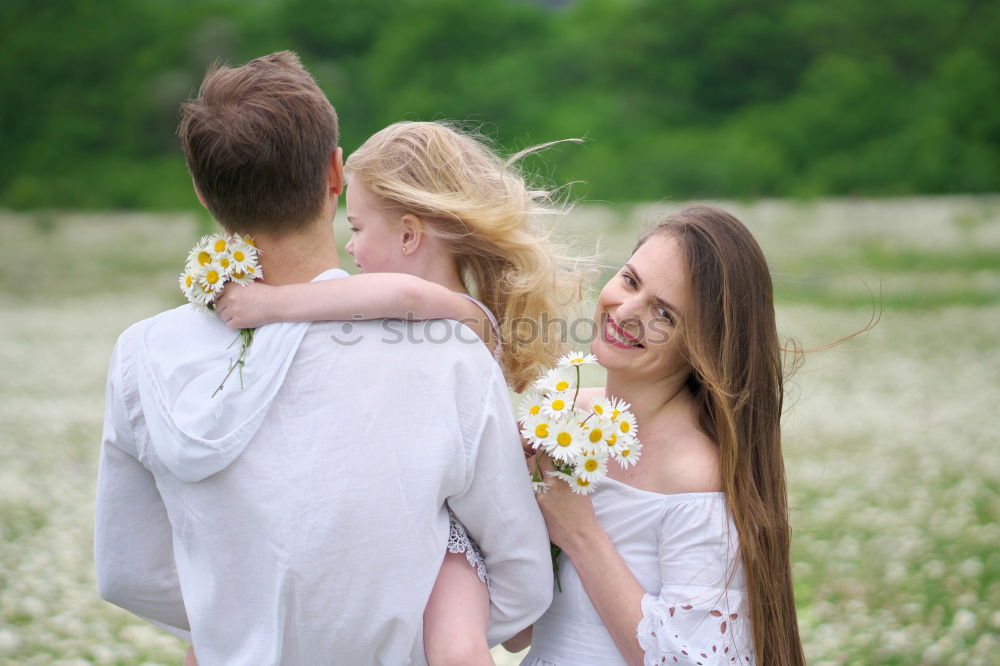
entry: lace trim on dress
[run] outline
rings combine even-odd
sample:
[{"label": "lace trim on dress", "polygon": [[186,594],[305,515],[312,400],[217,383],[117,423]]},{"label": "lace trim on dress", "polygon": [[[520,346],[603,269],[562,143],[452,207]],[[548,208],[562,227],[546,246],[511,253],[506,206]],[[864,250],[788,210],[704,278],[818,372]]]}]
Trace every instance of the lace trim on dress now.
[{"label": "lace trim on dress", "polygon": [[751,642],[748,618],[741,608],[734,611],[727,606],[723,598],[714,603],[683,602],[672,604],[647,594],[642,597],[641,608],[643,616],[637,627],[637,639],[644,652],[644,666],[657,666],[677,664],[696,666],[728,666],[733,665],[752,666],[756,664]]},{"label": "lace trim on dress", "polygon": [[464,527],[451,510],[448,508],[450,527],[447,548],[450,553],[464,553],[469,563],[476,571],[480,581],[486,584],[489,589],[490,582],[487,573],[483,554],[477,543],[469,537]]}]

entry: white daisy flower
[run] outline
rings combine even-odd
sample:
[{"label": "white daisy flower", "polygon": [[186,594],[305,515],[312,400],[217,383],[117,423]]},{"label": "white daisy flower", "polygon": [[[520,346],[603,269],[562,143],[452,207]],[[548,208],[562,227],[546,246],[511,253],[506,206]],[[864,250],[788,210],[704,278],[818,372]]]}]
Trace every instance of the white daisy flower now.
[{"label": "white daisy flower", "polygon": [[547,473],[551,476],[560,479],[568,484],[574,493],[582,495],[589,495],[596,489],[592,482],[577,475],[555,471]]},{"label": "white daisy flower", "polygon": [[566,355],[559,359],[558,364],[559,368],[566,368],[574,366],[597,364],[597,357],[592,354],[587,354],[577,351]]},{"label": "white daisy flower", "polygon": [[204,291],[214,296],[221,291],[226,280],[226,273],[222,266],[218,263],[212,262],[202,267],[198,275],[198,280]]},{"label": "white daisy flower", "polygon": [[615,432],[611,432],[609,436],[605,440],[606,449],[611,456],[616,457],[618,453],[623,447],[623,442],[620,440]]},{"label": "white daisy flower", "polygon": [[536,449],[546,443],[552,435],[552,429],[548,418],[544,413],[529,417],[523,421],[521,432],[522,436]]},{"label": "white daisy flower", "polygon": [[637,435],[637,426],[635,416],[630,412],[622,410],[614,423],[615,427],[619,437],[630,438],[634,439]]},{"label": "white daisy flower", "polygon": [[566,463],[573,463],[583,449],[586,438],[582,428],[574,422],[553,423],[548,427],[549,436],[543,444],[547,454],[555,460]]},{"label": "white daisy flower", "polygon": [[555,368],[550,370],[540,379],[536,383],[537,390],[544,394],[567,392],[576,388],[576,373],[572,369],[566,368]]},{"label": "white daisy flower", "polygon": [[599,398],[594,401],[591,406],[591,411],[600,417],[610,418],[612,411],[612,402],[606,398]]},{"label": "white daisy flower", "polygon": [[543,494],[549,491],[549,484],[545,481],[534,481],[532,478],[531,483],[532,489],[535,494]]},{"label": "white daisy flower", "polygon": [[207,249],[212,253],[214,259],[218,260],[220,258],[229,254],[229,244],[224,237],[216,235],[210,238],[210,243]]},{"label": "white daisy flower", "polygon": [[563,417],[572,414],[573,410],[573,396],[568,392],[561,392],[559,393],[554,393],[544,398],[542,402],[542,412],[556,418]]},{"label": "white daisy flower", "polygon": [[263,272],[260,266],[251,265],[247,265],[244,270],[234,270],[229,276],[232,280],[240,284],[250,284],[257,279],[263,278]]},{"label": "white daisy flower", "polygon": [[587,440],[592,447],[597,448],[606,448],[606,443],[609,438],[614,436],[614,432],[615,424],[609,420],[595,415],[590,418],[587,422],[585,428],[587,435]]},{"label": "white daisy flower", "polygon": [[522,398],[518,408],[518,420],[523,422],[526,418],[539,415],[542,411],[542,402],[543,398],[539,393],[531,391],[525,394]]},{"label": "white daisy flower", "polygon": [[622,448],[613,455],[619,464],[626,468],[637,463],[640,457],[642,445],[637,439],[627,447]]},{"label": "white daisy flower", "polygon": [[602,448],[598,449],[585,451],[576,464],[575,469],[576,476],[592,483],[598,479],[606,475],[608,456],[605,449]]},{"label": "white daisy flower", "polygon": [[[208,249],[211,243],[211,236],[206,235],[201,238],[192,248],[189,252],[186,262],[187,266],[200,266],[209,263],[211,259],[211,254]],[[201,252],[205,252],[203,257]]]},{"label": "white daisy flower", "polygon": [[189,301],[201,309],[207,309],[210,304],[214,301],[215,293],[206,290],[198,280],[196,280],[193,287],[186,295]]},{"label": "white daisy flower", "polygon": [[234,234],[232,238],[237,242],[248,246],[256,252],[258,249],[251,235],[247,234],[242,235],[238,234]]},{"label": "white daisy flower", "polygon": [[247,242],[242,237],[237,234],[230,239],[229,246],[229,254],[233,267],[233,271],[244,271],[248,265],[257,265],[257,251],[255,247]]},{"label": "white daisy flower", "polygon": [[197,273],[194,267],[188,266],[181,274],[180,272],[178,283],[182,292],[189,298],[192,291],[197,286]]},{"label": "white daisy flower", "polygon": [[610,403],[611,405],[611,411],[610,415],[611,420],[616,421],[620,415],[630,409],[631,405],[623,400],[619,399],[612,399]]}]

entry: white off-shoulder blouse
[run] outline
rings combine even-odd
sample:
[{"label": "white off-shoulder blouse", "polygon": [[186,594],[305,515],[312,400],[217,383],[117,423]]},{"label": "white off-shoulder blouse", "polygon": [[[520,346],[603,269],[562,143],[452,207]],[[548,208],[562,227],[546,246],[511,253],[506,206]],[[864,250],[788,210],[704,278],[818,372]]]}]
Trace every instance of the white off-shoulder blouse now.
[{"label": "white off-shoulder blouse", "polygon": [[[645,665],[668,664],[714,666],[755,664],[746,602],[743,569],[738,556],[738,536],[723,494],[715,492],[666,495],[639,489],[608,478],[598,481],[592,497],[597,519],[645,591],[641,604],[643,616],[637,628],[637,639],[645,654]],[[559,560],[562,592],[555,592],[551,608],[534,624],[532,648],[521,666],[613,665],[625,663],[588,596],[571,561],[564,553]]]}]

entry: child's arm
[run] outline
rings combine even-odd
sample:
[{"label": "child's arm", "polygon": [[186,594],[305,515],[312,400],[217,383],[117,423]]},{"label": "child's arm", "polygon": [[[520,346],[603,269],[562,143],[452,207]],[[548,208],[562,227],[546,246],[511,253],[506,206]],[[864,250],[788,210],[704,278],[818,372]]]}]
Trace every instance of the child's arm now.
[{"label": "child's arm", "polygon": [[325,321],[394,318],[417,320],[440,318],[457,320],[467,325],[490,345],[495,344],[491,326],[484,312],[472,301],[442,285],[404,273],[366,273],[345,278],[281,286],[271,286],[260,283],[245,285],[229,284],[216,302],[216,313],[231,330],[250,328],[279,321]]},{"label": "child's arm", "polygon": [[529,626],[521,631],[517,634],[501,644],[508,652],[515,653],[520,652],[526,648],[531,644],[533,627]]}]

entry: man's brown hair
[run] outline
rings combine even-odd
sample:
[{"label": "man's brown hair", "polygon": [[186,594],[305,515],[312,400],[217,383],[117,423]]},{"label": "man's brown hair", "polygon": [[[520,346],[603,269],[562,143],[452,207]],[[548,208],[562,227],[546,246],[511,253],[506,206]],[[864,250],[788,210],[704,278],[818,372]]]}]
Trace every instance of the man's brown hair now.
[{"label": "man's brown hair", "polygon": [[297,230],[321,214],[328,191],[328,172],[338,139],[338,123],[334,108],[293,52],[283,51],[258,58],[238,68],[214,64],[206,74],[197,97],[181,106],[182,117],[178,131],[192,178],[209,211],[228,232],[289,232]]}]

